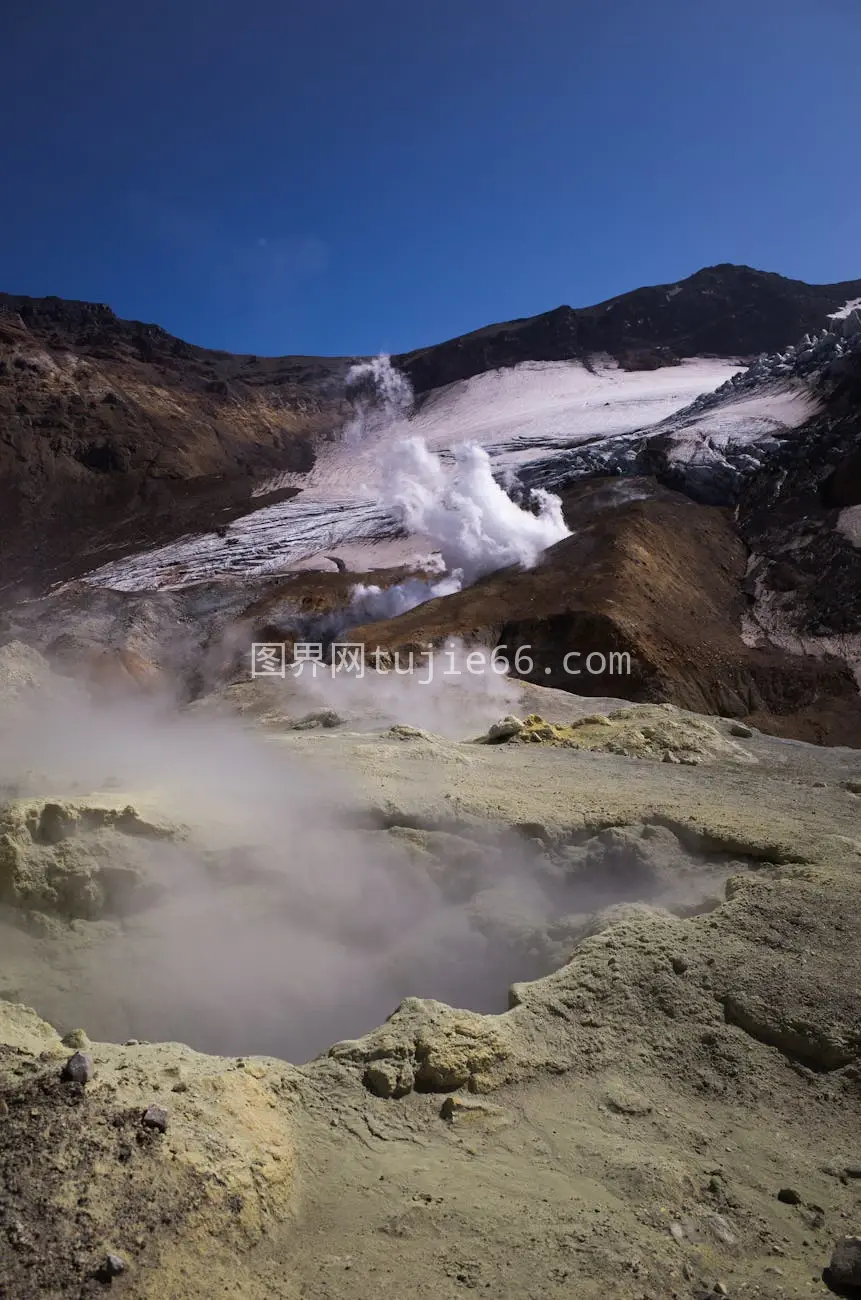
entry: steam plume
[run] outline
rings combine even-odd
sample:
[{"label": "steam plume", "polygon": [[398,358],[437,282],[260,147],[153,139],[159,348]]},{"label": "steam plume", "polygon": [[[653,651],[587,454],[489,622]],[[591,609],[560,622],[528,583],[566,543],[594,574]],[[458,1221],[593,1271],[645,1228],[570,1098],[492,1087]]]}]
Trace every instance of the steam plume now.
[{"label": "steam plume", "polygon": [[396,436],[413,399],[408,380],[393,368],[389,357],[381,356],[350,370],[348,384],[359,389],[355,415],[345,435],[354,442],[388,433],[385,467],[379,487],[382,503],[394,513],[408,533],[429,539],[437,556],[442,577],[432,580],[413,579],[386,590],[362,583],[353,589],[354,612],[364,620],[395,616],[432,598],[455,593],[488,573],[515,564],[533,568],[544,550],[569,534],[558,496],[535,490],[521,506],[494,477],[489,456],[478,444],[462,443],[448,457],[432,451],[421,437]]}]

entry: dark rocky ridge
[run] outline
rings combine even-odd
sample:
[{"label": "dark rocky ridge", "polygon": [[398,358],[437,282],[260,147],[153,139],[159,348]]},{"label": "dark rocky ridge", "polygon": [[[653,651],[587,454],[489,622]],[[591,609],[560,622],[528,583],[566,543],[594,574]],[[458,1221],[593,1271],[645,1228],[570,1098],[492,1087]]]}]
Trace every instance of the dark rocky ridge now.
[{"label": "dark rocky ridge", "polygon": [[742,266],[725,264],[703,269],[679,283],[641,288],[594,306],[576,309],[564,305],[540,315],[489,326],[434,346],[404,354],[394,360],[408,374],[417,394],[482,372],[524,361],[560,361],[606,352],[629,369],[652,369],[698,355],[746,357],[779,349],[808,331],[821,328],[827,316],[861,293],[861,280],[818,286]]}]

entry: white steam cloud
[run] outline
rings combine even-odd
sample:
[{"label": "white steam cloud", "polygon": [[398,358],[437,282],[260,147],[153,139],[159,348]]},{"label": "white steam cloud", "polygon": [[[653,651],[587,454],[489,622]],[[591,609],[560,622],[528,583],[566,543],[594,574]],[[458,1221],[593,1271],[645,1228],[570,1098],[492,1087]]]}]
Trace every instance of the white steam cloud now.
[{"label": "white steam cloud", "polygon": [[413,402],[413,393],[408,378],[393,367],[389,356],[381,355],[372,360],[354,365],[349,370],[346,382],[352,391],[354,412],[344,431],[344,440],[350,446],[366,440],[372,433],[383,430],[397,419],[406,416]]},{"label": "white steam cloud", "polygon": [[[516,564],[531,569],[545,549],[569,535],[558,496],[541,490],[532,492],[525,506],[518,504],[494,476],[490,459],[483,447],[464,442],[446,457],[431,450],[420,436],[390,440],[386,448],[386,463],[379,486],[381,503],[394,513],[408,533],[428,538],[435,552],[441,577],[427,580],[413,579],[388,589],[360,583],[353,591],[353,612],[364,621],[393,617],[431,599],[455,593],[490,572]],[[390,358],[383,355],[350,370],[347,384],[360,389],[355,414],[344,435],[354,444],[387,431],[393,435],[413,403],[409,381],[392,367]]]}]

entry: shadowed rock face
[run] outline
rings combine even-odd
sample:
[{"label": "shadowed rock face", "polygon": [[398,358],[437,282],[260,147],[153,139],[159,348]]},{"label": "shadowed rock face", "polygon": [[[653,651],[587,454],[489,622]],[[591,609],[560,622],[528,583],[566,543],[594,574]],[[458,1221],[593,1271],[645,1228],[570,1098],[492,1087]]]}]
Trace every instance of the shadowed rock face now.
[{"label": "shadowed rock face", "polygon": [[861,505],[861,356],[853,355],[831,369],[823,382],[827,395],[823,413],[775,450],[745,486],[738,511],[739,528],[751,553],[745,585],[752,602],[751,617],[765,636],[811,654],[836,654],[844,657],[857,673],[861,665],[861,547],[857,506]]},{"label": "shadowed rock face", "polygon": [[810,330],[821,328],[827,316],[861,293],[861,280],[817,287],[770,273],[728,264],[704,269],[676,284],[642,288],[591,307],[573,309],[566,305],[540,315],[490,326],[431,347],[404,354],[396,359],[419,393],[498,367],[510,366],[526,360],[555,361],[587,357],[595,353],[608,353],[628,369],[652,369],[698,355],[741,356],[776,350]]}]

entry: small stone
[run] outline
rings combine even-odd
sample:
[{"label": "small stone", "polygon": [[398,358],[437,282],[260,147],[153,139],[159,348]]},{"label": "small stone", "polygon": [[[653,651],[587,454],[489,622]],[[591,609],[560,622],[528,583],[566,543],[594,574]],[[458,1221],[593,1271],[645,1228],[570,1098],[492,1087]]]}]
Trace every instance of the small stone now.
[{"label": "small stone", "polygon": [[798,1205],[802,1203],[802,1198],[799,1192],[792,1188],[781,1188],[776,1195],[779,1202],[790,1205]]},{"label": "small stone", "polygon": [[10,1244],[14,1249],[30,1250],[33,1245],[33,1236],[21,1219],[13,1217],[8,1220],[7,1235]]},{"label": "small stone", "polygon": [[62,1037],[61,1041],[64,1046],[79,1050],[83,1050],[90,1046],[90,1041],[86,1033],[83,1029],[76,1029],[70,1031]]},{"label": "small stone", "polygon": [[129,1047],[136,1046],[140,1044],[140,1040],[134,1038],[130,1038],[124,1041],[123,1046]]},{"label": "small stone", "polygon": [[720,1214],[713,1212],[707,1212],[703,1214],[703,1221],[715,1238],[726,1245],[733,1246],[737,1244],[737,1236],[725,1218]]},{"label": "small stone", "polygon": [[829,1283],[834,1286],[849,1287],[861,1287],[861,1237],[850,1236],[843,1238],[836,1243],[831,1258],[829,1269]]},{"label": "small stone", "polygon": [[0,1098],[0,1118],[7,1116],[9,1112],[8,1104],[4,1098]]},{"label": "small stone", "polygon": [[685,1239],[685,1231],[680,1222],[672,1222],[669,1227],[670,1234],[674,1239],[677,1242],[681,1244]]},{"label": "small stone", "polygon": [[861,779],[851,779],[843,782],[843,788],[856,795],[861,795]]},{"label": "small stone", "polygon": [[174,1093],[184,1093],[188,1091],[188,1084],[185,1080],[180,1080],[173,1085],[171,1091]]},{"label": "small stone", "polygon": [[94,1076],[94,1062],[92,1056],[81,1052],[75,1052],[64,1064],[61,1074],[62,1081],[85,1084],[91,1081]]},{"label": "small stone", "polygon": [[168,1125],[168,1111],[163,1107],[156,1104],[152,1104],[145,1111],[142,1117],[142,1122],[145,1127],[152,1128],[164,1133]]},{"label": "small stone", "polygon": [[688,970],[689,966],[688,960],[681,956],[675,956],[672,960],[672,968],[674,972],[679,975],[683,974]]},{"label": "small stone", "polygon": [[614,1082],[609,1085],[603,1097],[603,1102],[610,1111],[617,1114],[632,1117],[643,1117],[649,1115],[653,1108],[651,1101],[642,1094],[623,1082]]},{"label": "small stone", "polygon": [[861,1179],[861,1163],[853,1162],[845,1166],[843,1171],[848,1178],[855,1179]]},{"label": "small stone", "polygon": [[119,1276],[126,1271],[127,1266],[124,1258],[109,1252],[95,1271],[96,1280],[106,1285],[110,1286],[114,1278]]},{"label": "small stone", "polygon": [[740,738],[748,739],[753,737],[753,732],[751,728],[739,722],[733,722],[730,726],[729,731],[731,735]]},{"label": "small stone", "polygon": [[488,743],[501,743],[519,735],[524,729],[524,723],[514,715],[508,715],[491,726],[483,739]]}]

